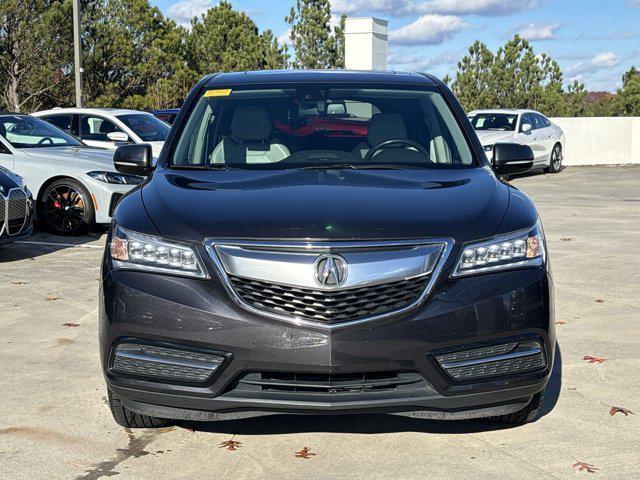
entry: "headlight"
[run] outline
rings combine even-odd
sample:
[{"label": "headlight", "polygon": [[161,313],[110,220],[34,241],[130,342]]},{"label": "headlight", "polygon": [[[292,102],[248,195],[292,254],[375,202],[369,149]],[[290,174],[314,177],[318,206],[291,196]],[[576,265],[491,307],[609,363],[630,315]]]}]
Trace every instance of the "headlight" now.
[{"label": "headlight", "polygon": [[527,229],[496,237],[490,240],[464,245],[452,276],[460,276],[532,266],[542,266],[545,260],[545,254],[544,235],[539,220],[533,228]]},{"label": "headlight", "polygon": [[102,182],[114,184],[121,184],[136,185],[141,183],[145,179],[139,176],[119,173],[114,172],[100,171],[93,171],[86,174]]},{"label": "headlight", "polygon": [[197,252],[193,247],[180,243],[170,242],[154,236],[139,233],[116,226],[110,244],[110,253],[113,265],[115,269],[137,270],[202,278],[209,278]]}]

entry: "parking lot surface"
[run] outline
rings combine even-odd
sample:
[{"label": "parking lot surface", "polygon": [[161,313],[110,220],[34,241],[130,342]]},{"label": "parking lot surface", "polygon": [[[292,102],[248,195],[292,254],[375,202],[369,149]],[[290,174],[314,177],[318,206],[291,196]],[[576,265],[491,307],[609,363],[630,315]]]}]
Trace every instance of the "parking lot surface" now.
[{"label": "parking lot surface", "polygon": [[[541,213],[550,249],[556,292],[556,314],[559,354],[540,418],[536,422],[516,428],[497,427],[487,422],[438,422],[390,415],[320,416],[279,415],[232,421],[184,425],[165,429],[125,431],[111,419],[98,358],[97,305],[99,267],[105,233],[71,239],[40,234],[24,243],[0,246],[0,479],[184,479],[321,478],[412,479],[552,479],[579,478],[640,479],[640,280],[640,167],[575,167],[556,175],[533,175],[512,180],[514,184],[532,196]],[[232,438],[242,444],[232,452],[218,445]],[[305,446],[316,455],[306,459],[294,455]],[[586,462],[597,469],[592,476],[576,462]],[[613,407],[626,408],[637,414],[611,413]],[[584,356],[602,357],[602,362],[589,363]]]}]

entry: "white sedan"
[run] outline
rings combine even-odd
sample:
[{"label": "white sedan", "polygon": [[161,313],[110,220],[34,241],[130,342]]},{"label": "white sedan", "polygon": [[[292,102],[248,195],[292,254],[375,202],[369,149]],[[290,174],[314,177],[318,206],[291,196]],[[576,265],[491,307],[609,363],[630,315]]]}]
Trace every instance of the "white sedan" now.
[{"label": "white sedan", "polygon": [[531,146],[535,156],[533,169],[543,169],[547,172],[557,173],[561,171],[565,139],[562,130],[542,114],[534,110],[516,109],[496,109],[492,110],[476,110],[468,113],[469,120],[475,130],[489,160],[493,158],[493,144],[501,142],[522,144]]},{"label": "white sedan", "polygon": [[153,157],[157,159],[170,130],[170,126],[150,113],[135,110],[102,108],[56,108],[51,110],[36,112],[31,114],[48,122],[83,141],[86,145],[114,150],[120,145],[128,143],[147,143],[151,145]]},{"label": "white sedan", "polygon": [[110,224],[112,214],[119,199],[143,180],[141,177],[119,173],[115,170],[112,151],[88,147],[54,126],[42,120],[27,115],[9,114],[0,114],[0,165],[20,175],[33,194],[39,220],[55,233],[70,235],[81,233],[96,223]]}]

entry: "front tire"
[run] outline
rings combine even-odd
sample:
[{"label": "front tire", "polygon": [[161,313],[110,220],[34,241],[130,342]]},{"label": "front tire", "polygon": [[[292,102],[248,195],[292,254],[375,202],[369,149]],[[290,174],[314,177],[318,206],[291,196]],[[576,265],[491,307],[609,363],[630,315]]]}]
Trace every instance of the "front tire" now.
[{"label": "front tire", "polygon": [[542,406],[545,389],[543,390],[533,396],[530,402],[520,410],[510,414],[502,415],[492,418],[493,421],[497,423],[512,425],[522,425],[531,422],[536,419]]},{"label": "front tire", "polygon": [[550,156],[550,163],[549,167],[545,168],[545,172],[550,173],[559,173],[562,169],[562,161],[563,159],[562,146],[559,144],[554,145],[554,146]]},{"label": "front tire", "polygon": [[108,390],[108,399],[111,412],[115,421],[121,426],[127,428],[164,428],[172,425],[174,423],[169,419],[159,418],[136,413],[130,410],[123,405],[119,396]]},{"label": "front tire", "polygon": [[64,178],[55,181],[46,188],[39,204],[39,218],[48,230],[59,235],[80,235],[95,225],[95,209],[89,192],[83,184],[76,180],[69,178]]}]

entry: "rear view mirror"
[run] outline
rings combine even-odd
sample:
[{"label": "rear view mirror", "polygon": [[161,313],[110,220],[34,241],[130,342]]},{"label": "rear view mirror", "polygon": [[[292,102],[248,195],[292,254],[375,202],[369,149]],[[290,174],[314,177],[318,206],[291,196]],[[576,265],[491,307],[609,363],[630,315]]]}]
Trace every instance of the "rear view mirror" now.
[{"label": "rear view mirror", "polygon": [[532,130],[532,128],[531,124],[527,123],[523,123],[525,124],[522,124],[521,129],[522,132],[527,132]]},{"label": "rear view mirror", "polygon": [[494,171],[499,175],[506,175],[526,172],[532,168],[534,159],[534,154],[530,146],[511,143],[496,143],[493,148],[493,158],[492,163]]},{"label": "rear view mirror", "polygon": [[119,132],[115,131],[117,132],[111,132],[107,134],[107,136],[108,140],[113,142],[120,143],[126,142],[130,140],[127,134],[123,132]]},{"label": "rear view mirror", "polygon": [[143,176],[147,176],[152,170],[152,149],[150,145],[146,144],[132,144],[120,146],[116,150],[114,156],[114,165],[117,171],[122,173]]},{"label": "rear view mirror", "polygon": [[331,103],[327,105],[327,109],[326,114],[329,115],[342,116],[346,114],[346,105],[343,103]]}]

